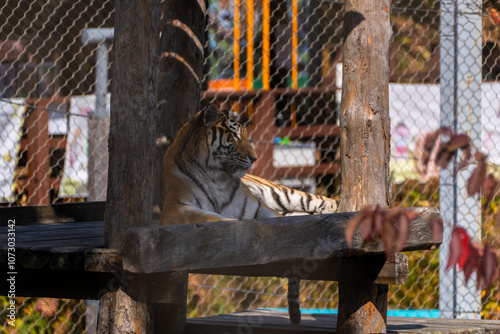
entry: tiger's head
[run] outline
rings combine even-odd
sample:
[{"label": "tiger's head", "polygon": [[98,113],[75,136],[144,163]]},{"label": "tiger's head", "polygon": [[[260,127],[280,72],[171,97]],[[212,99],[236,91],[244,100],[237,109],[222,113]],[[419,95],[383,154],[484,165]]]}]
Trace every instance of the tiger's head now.
[{"label": "tiger's head", "polygon": [[227,114],[218,111],[214,105],[210,105],[197,113],[190,122],[192,126],[191,143],[189,146],[196,148],[191,154],[196,154],[199,163],[209,170],[222,170],[236,177],[242,177],[257,158],[255,150],[250,143],[247,131],[244,126],[232,119]]}]

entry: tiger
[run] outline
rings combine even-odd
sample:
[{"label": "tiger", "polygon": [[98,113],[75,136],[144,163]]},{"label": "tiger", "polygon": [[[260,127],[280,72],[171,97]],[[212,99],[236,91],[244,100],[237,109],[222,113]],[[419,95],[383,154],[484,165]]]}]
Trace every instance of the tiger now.
[{"label": "tiger", "polygon": [[[198,112],[181,128],[164,155],[160,195],[160,206],[161,210],[160,225],[195,223],[230,220],[241,220],[277,217],[288,215],[332,213],[337,210],[337,203],[334,199],[307,193],[279,185],[273,182],[247,173],[258,157],[250,142],[246,128],[230,117],[226,111],[220,111],[211,104]],[[301,319],[299,302],[300,280],[291,276],[288,280],[288,299],[290,319],[292,323],[299,324]]]}]

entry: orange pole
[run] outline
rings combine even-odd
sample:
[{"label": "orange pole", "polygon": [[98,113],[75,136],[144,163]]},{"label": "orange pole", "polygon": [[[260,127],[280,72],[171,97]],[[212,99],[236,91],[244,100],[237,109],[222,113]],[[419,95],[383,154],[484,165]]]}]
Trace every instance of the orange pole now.
[{"label": "orange pole", "polygon": [[263,63],[262,68],[262,76],[263,86],[264,90],[270,90],[270,21],[269,23],[270,17],[270,5],[269,0],[263,0],[263,13],[262,17],[263,27],[262,37],[263,41],[262,54],[263,59],[262,62]]},{"label": "orange pole", "polygon": [[247,72],[247,89],[253,89],[254,63],[254,0],[247,0],[247,62],[246,66]]},{"label": "orange pole", "polygon": [[[297,34],[298,30],[298,24],[297,20],[298,10],[298,0],[292,0],[292,64],[291,83],[292,89],[298,89],[298,38]],[[291,123],[292,127],[296,127],[296,108],[295,103],[292,103],[291,108]]]},{"label": "orange pole", "polygon": [[298,86],[298,30],[298,23],[297,19],[298,11],[298,0],[292,0],[292,88],[297,90]]},{"label": "orange pole", "polygon": [[[240,9],[239,11],[240,0],[235,0],[234,7],[234,49],[233,47],[234,55],[233,69],[234,71],[234,90],[238,90],[240,83],[240,37],[241,33],[240,30]],[[237,100],[234,105],[234,112],[239,113],[239,104]]]},{"label": "orange pole", "polygon": [[[247,64],[246,68],[247,76],[247,83],[246,85],[248,90],[253,90],[254,72],[254,0],[247,0]],[[253,103],[251,99],[248,104],[248,118],[251,119],[253,112]]]}]

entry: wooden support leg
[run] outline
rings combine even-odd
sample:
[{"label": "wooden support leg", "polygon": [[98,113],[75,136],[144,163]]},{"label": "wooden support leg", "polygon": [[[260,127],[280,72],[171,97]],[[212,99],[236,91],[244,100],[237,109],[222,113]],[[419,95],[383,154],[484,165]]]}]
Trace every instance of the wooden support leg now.
[{"label": "wooden support leg", "polygon": [[186,323],[188,272],[174,272],[172,273],[161,273],[148,275],[149,287],[149,299],[153,304],[153,312],[152,314],[155,334],[178,334],[183,333]]},{"label": "wooden support leg", "polygon": [[149,317],[149,306],[147,302],[147,284],[141,284],[142,279],[136,276],[134,280],[128,281],[126,285],[121,286],[115,291],[108,292],[101,297],[97,330],[98,334],[146,334],[151,332]]},{"label": "wooden support leg", "polygon": [[337,333],[342,334],[351,334],[386,333],[387,305],[388,285],[382,285],[374,284],[368,280],[361,282],[354,280],[343,280],[339,282],[339,309],[337,327]]}]

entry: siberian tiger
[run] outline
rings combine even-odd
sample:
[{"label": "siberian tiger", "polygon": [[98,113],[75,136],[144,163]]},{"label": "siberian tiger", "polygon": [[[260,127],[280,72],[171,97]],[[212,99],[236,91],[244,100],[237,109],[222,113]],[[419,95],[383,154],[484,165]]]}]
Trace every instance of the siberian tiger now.
[{"label": "siberian tiger", "polygon": [[[160,225],[186,223],[197,223],[237,219],[248,219],[274,217],[291,214],[335,213],[338,204],[335,200],[291,189],[252,175],[246,175],[246,172],[257,158],[255,151],[250,143],[246,129],[242,125],[228,117],[225,113],[219,112],[215,106],[211,105],[199,112],[181,128],[175,139],[167,149],[164,157],[160,200],[161,214]],[[290,318],[293,323],[300,323],[300,311],[299,302],[300,280],[296,278],[289,278],[288,296]]]}]

